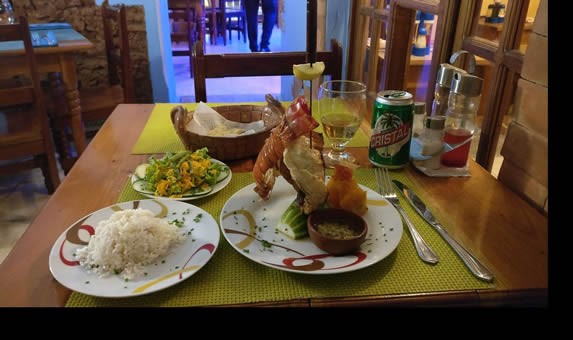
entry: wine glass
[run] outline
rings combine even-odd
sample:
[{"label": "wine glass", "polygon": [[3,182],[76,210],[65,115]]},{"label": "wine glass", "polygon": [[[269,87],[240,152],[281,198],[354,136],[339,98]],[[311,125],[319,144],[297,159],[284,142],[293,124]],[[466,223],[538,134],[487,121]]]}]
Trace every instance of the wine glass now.
[{"label": "wine glass", "polygon": [[318,106],[324,133],[330,143],[331,148],[323,157],[327,167],[332,168],[335,164],[356,163],[355,158],[344,150],[346,145],[355,135],[366,112],[366,86],[361,82],[346,80],[331,80],[321,84],[318,96]]}]

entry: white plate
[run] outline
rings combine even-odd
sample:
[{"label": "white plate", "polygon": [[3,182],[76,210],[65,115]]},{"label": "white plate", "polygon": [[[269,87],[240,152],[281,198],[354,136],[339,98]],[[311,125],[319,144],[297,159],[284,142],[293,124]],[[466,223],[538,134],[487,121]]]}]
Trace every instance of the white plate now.
[{"label": "white plate", "polygon": [[296,192],[282,176],[277,178],[269,201],[264,201],[253,191],[254,183],[243,188],[234,194],[225,204],[220,215],[220,224],[224,237],[238,252],[249,259],[266,266],[284,271],[311,274],[327,274],[347,272],[364,268],[379,262],[390,254],[397,246],[402,236],[403,230],[402,222],[396,209],[380,195],[368,188],[361,186],[362,189],[367,191],[368,211],[363,217],[368,225],[368,234],[359,251],[352,255],[340,256],[332,256],[315,246],[309,238],[295,240],[275,231],[275,227],[283,213],[296,196]]},{"label": "white plate", "polygon": [[[181,282],[194,274],[208,262],[217,249],[220,234],[216,220],[209,213],[191,204],[164,199],[158,200],[146,199],[146,200],[123,202],[101,209],[82,218],[69,227],[56,241],[51,250],[49,258],[49,266],[54,278],[69,289],[89,295],[103,297],[126,297],[146,294],[166,288]],[[90,273],[82,267],[74,257],[75,250],[85,246],[88,242],[99,222],[108,218],[116,211],[130,208],[142,208],[150,210],[167,221],[180,220],[185,217],[184,224],[181,228],[190,233],[184,242],[178,245],[165,257],[159,260],[154,264],[144,267],[147,275],[139,279],[125,282],[120,275],[111,275],[100,279],[96,273]],[[198,214],[203,214],[198,222],[194,221]]]},{"label": "white plate", "polygon": [[[212,190],[205,194],[198,194],[193,196],[189,196],[178,198],[173,198],[158,196],[151,194],[140,192],[134,189],[136,191],[140,194],[146,197],[151,198],[156,198],[173,200],[178,201],[186,201],[193,200],[209,196],[214,194],[221,190],[230,183],[232,177],[232,173],[231,168],[227,166],[229,169],[229,173],[227,177],[221,181],[215,184],[212,188]],[[134,172],[131,177],[132,189],[135,182],[142,179],[137,177]],[[227,164],[215,159],[211,159],[212,161],[225,165]]]}]

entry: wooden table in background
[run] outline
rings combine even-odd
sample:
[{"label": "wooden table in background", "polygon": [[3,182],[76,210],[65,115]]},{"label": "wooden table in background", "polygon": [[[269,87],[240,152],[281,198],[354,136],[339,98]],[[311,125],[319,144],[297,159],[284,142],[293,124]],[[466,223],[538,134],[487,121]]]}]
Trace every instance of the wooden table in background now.
[{"label": "wooden table in background", "polygon": [[[495,277],[495,289],[440,292],[423,292],[416,294],[401,294],[377,296],[307,299],[299,299],[295,301],[263,302],[252,305],[301,306],[346,306],[401,305],[424,306],[446,305],[461,306],[522,305],[547,306],[548,280],[548,225],[546,217],[472,161],[470,165],[471,177],[447,178],[427,177],[409,165],[404,169],[416,190],[448,230],[450,234],[475,255],[492,271]],[[64,306],[72,291],[59,284],[51,275],[48,264],[49,252],[58,236],[78,219],[92,212],[115,203],[127,178],[138,164],[147,161],[148,155],[132,155],[131,151],[153,109],[154,104],[121,104],[115,110],[89,145],[56,191],[42,209],[0,267],[0,306]],[[254,163],[253,159],[228,162],[234,172],[250,171]],[[363,166],[370,167],[366,148],[349,148]],[[363,124],[361,128],[368,128],[368,124]]]},{"label": "wooden table in background", "polygon": [[[68,107],[60,110],[69,110],[71,117],[72,132],[78,153],[84,150],[86,146],[86,140],[82,121],[80,100],[77,86],[78,82],[75,58],[75,54],[80,51],[92,48],[94,45],[85,37],[73,29],[51,29],[58,41],[58,46],[48,47],[38,47],[34,48],[39,71],[42,73],[48,73],[52,75],[59,73],[61,74],[61,80]],[[14,71],[26,67],[25,61],[22,57],[24,54],[23,44],[17,45],[6,43],[0,44],[0,58],[2,66],[0,69],[0,78],[5,77],[10,77]],[[59,77],[49,77],[53,80],[51,85],[59,87]],[[42,34],[43,30],[35,31]]]}]

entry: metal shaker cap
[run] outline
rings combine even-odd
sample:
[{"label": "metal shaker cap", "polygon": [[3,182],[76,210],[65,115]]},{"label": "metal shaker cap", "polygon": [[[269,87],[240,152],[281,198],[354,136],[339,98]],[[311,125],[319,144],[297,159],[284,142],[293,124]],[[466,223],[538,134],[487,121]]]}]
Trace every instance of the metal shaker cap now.
[{"label": "metal shaker cap", "polygon": [[437,78],[436,82],[439,86],[447,88],[451,87],[453,77],[455,72],[466,73],[466,71],[462,69],[447,63],[441,63],[437,73]]},{"label": "metal shaker cap", "polygon": [[426,112],[426,106],[425,102],[415,102],[414,105],[414,114],[425,114]]},{"label": "metal shaker cap", "polygon": [[471,97],[477,96],[481,94],[482,87],[483,83],[483,79],[474,75],[459,72],[455,72],[452,82],[451,89],[450,91],[453,93],[462,94]]},{"label": "metal shaker cap", "polygon": [[424,121],[424,127],[427,128],[435,130],[440,130],[444,129],[446,117],[444,116],[431,116],[426,118]]}]

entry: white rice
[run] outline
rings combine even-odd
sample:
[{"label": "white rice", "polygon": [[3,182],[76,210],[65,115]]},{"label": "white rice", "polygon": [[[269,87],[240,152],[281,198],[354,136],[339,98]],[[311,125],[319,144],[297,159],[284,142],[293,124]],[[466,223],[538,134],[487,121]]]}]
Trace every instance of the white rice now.
[{"label": "white rice", "polygon": [[87,246],[76,250],[76,257],[79,261],[88,271],[97,273],[101,278],[113,274],[120,274],[125,280],[133,280],[143,275],[143,267],[153,263],[160,258],[168,254],[172,246],[179,243],[185,239],[186,233],[176,226],[170,224],[166,221],[156,217],[151,211],[143,209],[130,209],[114,212],[109,219],[100,221]]}]

